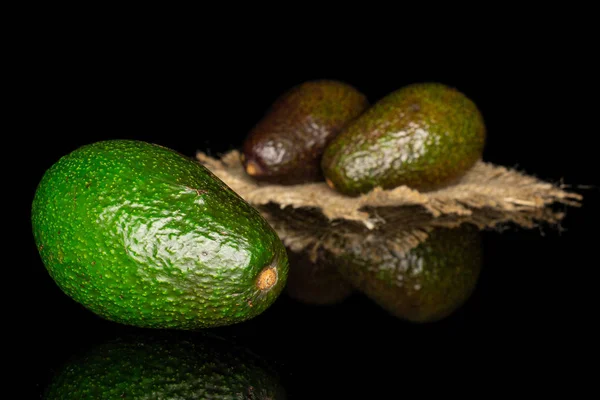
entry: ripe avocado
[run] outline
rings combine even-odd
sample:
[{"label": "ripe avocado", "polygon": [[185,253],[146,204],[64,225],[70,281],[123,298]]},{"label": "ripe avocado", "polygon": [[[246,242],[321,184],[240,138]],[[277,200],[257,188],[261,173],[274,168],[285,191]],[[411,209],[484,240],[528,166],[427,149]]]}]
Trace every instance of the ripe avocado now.
[{"label": "ripe avocado", "polygon": [[355,118],[367,108],[368,102],[365,96],[353,87],[345,83],[331,80],[307,81],[296,86],[278,98],[267,113],[249,133],[243,144],[242,161],[247,173],[258,181],[287,185],[319,181],[323,180],[320,162],[324,148],[335,135],[350,121]]},{"label": "ripe avocado", "polygon": [[455,89],[439,83],[417,83],[402,88],[384,97],[344,128],[327,146],[322,157],[322,169],[327,182],[333,188],[343,194],[354,196],[367,192],[376,187],[390,189],[403,185],[422,191],[437,189],[452,183],[463,175],[482,157],[486,134],[483,117],[475,104],[462,93]]},{"label": "ripe avocado", "polygon": [[285,391],[278,379],[278,375],[265,361],[249,351],[219,338],[183,338],[147,337],[143,335],[134,335],[101,343],[69,359],[53,377],[45,392],[44,399],[49,400],[69,400],[175,399],[261,399],[280,400],[285,398]]},{"label": "ripe avocado", "polygon": [[68,296],[103,318],[125,324],[153,328],[194,329],[234,324],[257,316],[272,304],[285,286],[288,270],[286,250],[276,233],[259,213],[202,165],[168,148],[140,141],[126,140],[107,140],[86,145],[61,158],[47,170],[37,188],[32,205],[33,235],[42,260],[54,281]]},{"label": "ripe avocado", "polygon": [[448,316],[461,306],[470,296],[476,285],[482,264],[482,247],[479,229],[470,225],[465,225],[460,228],[439,228],[431,233],[427,240],[408,252],[402,253],[391,251],[384,245],[370,249],[372,254],[378,254],[377,258],[368,259],[360,249],[352,249],[339,258],[337,265],[342,275],[357,288],[384,309],[398,318],[414,322],[430,322],[442,319]]},{"label": "ripe avocado", "polygon": [[337,304],[343,301],[353,293],[354,289],[343,277],[338,271],[335,265],[327,256],[324,251],[320,251],[319,257],[316,262],[312,261],[306,252],[294,252],[288,250],[289,268],[289,273],[286,288],[286,293],[292,298],[300,302],[313,305],[330,305]]}]

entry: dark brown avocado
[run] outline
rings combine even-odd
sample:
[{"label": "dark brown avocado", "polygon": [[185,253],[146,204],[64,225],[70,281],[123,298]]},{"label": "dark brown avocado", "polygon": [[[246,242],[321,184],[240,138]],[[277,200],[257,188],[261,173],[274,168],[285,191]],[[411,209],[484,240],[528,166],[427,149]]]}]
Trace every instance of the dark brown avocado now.
[{"label": "dark brown avocado", "polygon": [[321,157],[325,147],[338,132],[349,122],[361,114],[368,106],[367,98],[355,88],[343,82],[331,80],[318,80],[303,83],[292,88],[277,99],[268,112],[249,133],[243,145],[241,160],[247,173],[258,181],[284,185],[291,185],[324,180],[321,169]]}]

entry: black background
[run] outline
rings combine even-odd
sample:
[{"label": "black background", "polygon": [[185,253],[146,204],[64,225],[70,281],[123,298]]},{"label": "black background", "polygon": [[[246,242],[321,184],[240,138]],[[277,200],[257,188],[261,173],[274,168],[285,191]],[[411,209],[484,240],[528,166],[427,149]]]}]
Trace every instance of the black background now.
[{"label": "black background", "polygon": [[[161,144],[191,156],[199,149],[215,155],[240,146],[247,131],[258,121],[275,98],[294,85],[310,79],[331,78],[350,83],[367,95],[372,102],[403,85],[420,81],[437,81],[459,88],[481,108],[489,132],[484,160],[521,170],[553,183],[597,185],[597,148],[592,138],[597,135],[597,65],[592,62],[592,47],[585,32],[544,31],[544,35],[521,33],[479,45],[472,36],[433,42],[415,52],[403,41],[375,42],[350,40],[343,35],[293,42],[272,32],[260,38],[246,38],[245,30],[217,43],[206,32],[182,43],[181,37],[148,36],[141,33],[108,38],[108,27],[83,37],[57,27],[50,36],[41,32],[30,42],[19,80],[25,113],[16,136],[25,141],[27,156],[24,225],[26,261],[17,263],[28,292],[20,292],[16,316],[11,324],[22,342],[21,359],[26,367],[27,386],[39,395],[63,362],[75,352],[134,329],[100,320],[61,293],[46,272],[33,243],[28,211],[37,185],[45,170],[62,156],[84,144],[111,138],[133,138]],[[319,308],[302,305],[283,295],[268,311],[250,322],[215,331],[245,345],[269,360],[280,371],[289,398],[377,398],[398,392],[400,382],[407,385],[416,377],[456,374],[469,386],[473,369],[482,371],[503,365],[501,379],[531,383],[541,376],[546,385],[560,383],[568,373],[577,372],[584,381],[587,373],[578,360],[592,357],[596,340],[590,324],[597,315],[595,292],[598,189],[573,188],[584,195],[583,208],[565,208],[567,215],[560,226],[527,230],[510,227],[504,232],[484,232],[484,267],[475,293],[459,311],[441,322],[416,326],[393,318],[359,295],[338,306]]]}]

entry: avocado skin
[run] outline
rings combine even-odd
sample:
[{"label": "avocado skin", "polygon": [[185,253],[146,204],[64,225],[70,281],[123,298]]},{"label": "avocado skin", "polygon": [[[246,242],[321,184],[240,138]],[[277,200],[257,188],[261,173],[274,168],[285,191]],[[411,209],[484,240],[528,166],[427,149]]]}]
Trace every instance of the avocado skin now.
[{"label": "avocado skin", "polygon": [[340,303],[350,296],[354,292],[354,288],[347,282],[339,272],[334,264],[324,251],[320,251],[316,261],[312,261],[307,252],[294,252],[288,249],[289,273],[285,291],[292,298],[303,303],[313,305],[331,305]]},{"label": "avocado skin", "polygon": [[[108,140],[83,146],[63,157],[47,170],[37,188],[32,206],[33,235],[42,260],[52,278],[68,296],[103,318],[128,325],[153,328],[194,329],[234,324],[257,316],[272,304],[285,286],[288,268],[285,248],[275,232],[259,213],[202,165],[172,150],[145,142],[128,140]],[[268,290],[260,290],[256,285],[257,276],[265,266],[275,267],[278,281]]]},{"label": "avocado skin", "polygon": [[433,231],[427,240],[408,252],[402,253],[391,251],[383,245],[369,249],[372,254],[379,254],[376,258],[368,259],[360,249],[351,250],[338,257],[337,265],[340,273],[360,291],[392,315],[404,320],[416,323],[434,322],[447,317],[460,307],[470,296],[476,285],[480,273],[482,261],[482,247],[480,233],[475,226],[465,225],[459,228],[439,228]]},{"label": "avocado skin", "polygon": [[319,181],[323,181],[321,166],[321,157],[325,147],[329,142],[345,125],[363,112],[368,106],[368,99],[353,87],[343,82],[332,80],[317,80],[303,83],[292,88],[277,99],[266,114],[249,133],[243,144],[242,162],[247,171],[250,162],[257,170],[251,175],[255,180],[284,185],[292,185]]},{"label": "avocado skin", "polygon": [[135,335],[102,343],[70,359],[53,377],[44,394],[45,400],[63,400],[162,399],[261,399],[280,400],[285,398],[285,392],[278,379],[277,375],[266,362],[244,348],[234,347],[224,340],[216,338],[193,338],[176,339]]},{"label": "avocado skin", "polygon": [[439,83],[417,83],[402,88],[384,97],[344,128],[327,146],[322,157],[322,167],[324,175],[330,185],[339,192],[351,196],[357,196],[378,187],[390,189],[403,185],[422,191],[434,190],[453,183],[467,172],[482,156],[485,143],[486,131],[483,118],[476,105],[462,93],[455,89]]}]

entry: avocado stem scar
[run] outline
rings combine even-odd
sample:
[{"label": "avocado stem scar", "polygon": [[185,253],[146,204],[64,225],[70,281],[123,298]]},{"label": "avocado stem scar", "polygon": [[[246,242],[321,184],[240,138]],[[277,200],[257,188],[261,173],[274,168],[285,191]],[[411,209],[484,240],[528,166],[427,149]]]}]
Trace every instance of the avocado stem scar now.
[{"label": "avocado stem scar", "polygon": [[251,176],[255,176],[260,173],[260,169],[258,165],[254,162],[249,160],[246,166],[246,172]]},{"label": "avocado stem scar", "polygon": [[335,189],[335,186],[333,182],[328,178],[325,179],[327,184],[331,189]]},{"label": "avocado stem scar", "polygon": [[256,284],[259,289],[264,291],[269,289],[275,285],[277,281],[277,270],[273,267],[270,266],[266,267],[259,273]]}]

